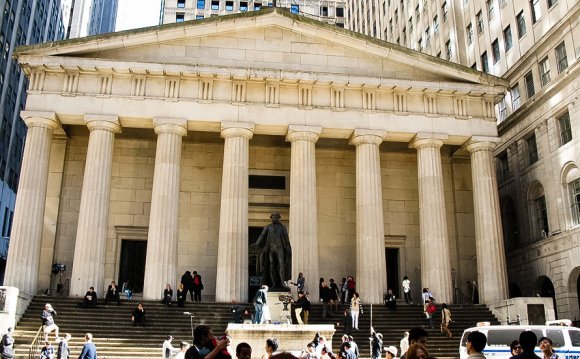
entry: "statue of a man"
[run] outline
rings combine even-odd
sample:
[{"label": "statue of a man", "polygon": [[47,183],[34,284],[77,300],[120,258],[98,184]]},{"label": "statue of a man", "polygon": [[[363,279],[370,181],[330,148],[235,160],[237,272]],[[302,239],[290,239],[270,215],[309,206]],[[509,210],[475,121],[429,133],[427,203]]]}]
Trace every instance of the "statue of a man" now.
[{"label": "statue of a man", "polygon": [[287,283],[291,278],[292,254],[288,233],[286,228],[280,221],[281,215],[277,212],[273,212],[270,217],[273,222],[266,226],[253,246],[255,246],[262,249],[259,258],[258,264],[263,284],[267,285],[272,289],[288,290]]}]

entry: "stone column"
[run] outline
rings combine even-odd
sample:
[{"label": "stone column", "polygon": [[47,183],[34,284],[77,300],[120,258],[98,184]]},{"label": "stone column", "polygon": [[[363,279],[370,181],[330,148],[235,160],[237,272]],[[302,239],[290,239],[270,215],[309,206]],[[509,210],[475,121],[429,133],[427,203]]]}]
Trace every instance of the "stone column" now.
[{"label": "stone column", "polygon": [[386,290],[386,267],[384,233],[384,219],[380,160],[379,145],[383,142],[386,131],[363,130],[355,130],[350,143],[356,146],[356,274],[357,290],[362,296],[363,302],[378,304],[383,302],[383,295]]},{"label": "stone column", "polygon": [[440,148],[444,145],[442,139],[434,137],[417,137],[411,144],[417,151],[420,229],[421,275],[421,285],[430,289],[439,303],[445,302],[450,303],[453,297],[452,293],[451,272],[446,214],[443,179]]},{"label": "stone column", "polygon": [[218,251],[216,283],[216,302],[229,302],[234,299],[241,301],[248,301],[248,213],[249,141],[253,135],[254,125],[247,123],[222,123],[221,137],[225,138],[223,165]]},{"label": "stone column", "polygon": [[48,112],[22,111],[21,116],[28,127],[21,168],[20,179],[16,201],[4,282],[5,286],[14,286],[27,293],[35,295],[37,291],[39,265],[44,219],[50,153],[53,131],[60,126],[55,114]]},{"label": "stone column", "polygon": [[104,263],[107,234],[112,160],[114,140],[115,133],[120,131],[118,116],[100,115],[85,115],[85,121],[90,132],[83,182],[72,271],[70,289],[70,296],[82,296],[90,286],[94,286],[97,291],[103,292],[106,288],[104,281]]},{"label": "stone column", "polygon": [[148,236],[143,299],[161,299],[162,295],[161,289],[168,283],[173,287],[177,285],[177,255],[178,233],[180,175],[182,138],[187,132],[185,120],[159,118],[154,120],[154,131],[158,135],[157,142]]},{"label": "stone column", "polygon": [[289,225],[289,235],[292,248],[292,279],[295,281],[301,271],[307,280],[307,286],[312,298],[318,298],[319,294],[318,281],[319,276],[317,228],[317,203],[316,180],[315,145],[322,131],[322,127],[296,126],[290,126],[285,140],[291,142],[290,202]]},{"label": "stone column", "polygon": [[[472,141],[466,146],[471,156],[475,222],[479,298],[481,303],[490,304],[508,298],[508,282],[502,231],[499,199],[493,152],[495,145],[492,141]],[[493,138],[494,142],[500,139]]]}]

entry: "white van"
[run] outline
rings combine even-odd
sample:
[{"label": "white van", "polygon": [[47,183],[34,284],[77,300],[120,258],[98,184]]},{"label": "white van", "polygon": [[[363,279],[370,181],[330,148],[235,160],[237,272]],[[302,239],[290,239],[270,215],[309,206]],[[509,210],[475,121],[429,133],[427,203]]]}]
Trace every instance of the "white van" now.
[{"label": "white van", "polygon": [[[513,340],[518,339],[521,331],[532,331],[536,334],[537,338],[547,337],[553,340],[553,347],[560,359],[580,359],[580,328],[568,326],[515,325],[497,326],[485,325],[483,326],[473,327],[465,330],[461,339],[459,350],[460,358],[464,359],[468,357],[466,346],[466,342],[468,334],[473,331],[479,331],[486,335],[487,339],[487,344],[483,353],[487,358],[502,359],[507,359],[511,357],[510,346]],[[543,355],[537,346],[535,351],[538,356],[543,357]]]}]

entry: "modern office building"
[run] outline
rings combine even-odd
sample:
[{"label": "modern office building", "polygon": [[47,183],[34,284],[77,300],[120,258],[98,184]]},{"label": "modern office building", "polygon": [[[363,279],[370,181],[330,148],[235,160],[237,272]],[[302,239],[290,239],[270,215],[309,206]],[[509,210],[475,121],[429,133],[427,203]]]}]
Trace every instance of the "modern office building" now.
[{"label": "modern office building", "polygon": [[20,170],[24,144],[26,136],[26,126],[20,117],[20,113],[25,104],[27,96],[26,90],[29,81],[17,63],[12,57],[14,49],[18,46],[28,44],[33,44],[62,39],[64,35],[63,14],[63,7],[60,0],[16,1],[8,0],[4,2],[3,14],[0,18],[0,42],[2,53],[0,60],[0,113],[0,203],[0,282],[3,277],[6,261],[16,196],[20,177]]},{"label": "modern office building", "polygon": [[111,32],[115,31],[118,4],[118,0],[72,0],[71,6],[72,8],[72,15],[70,19],[69,28],[67,34],[67,38],[75,38]]},{"label": "modern office building", "polygon": [[301,15],[335,25],[339,27],[344,27],[345,12],[346,0],[332,0],[328,1],[314,0],[251,0],[247,1],[233,0],[164,0],[162,14],[162,24],[198,19],[202,19],[214,16],[226,15],[241,12],[256,11],[268,7],[277,7],[289,9],[292,13]]},{"label": "modern office building", "polygon": [[348,0],[347,28],[504,78],[509,82],[510,90],[496,106],[499,134],[502,140],[496,150],[499,184],[502,205],[503,231],[507,254],[511,296],[548,296],[554,298],[558,315],[579,320],[580,270],[580,256],[578,252],[578,234],[580,230],[580,115],[579,111],[580,81],[578,60],[580,56],[580,0],[387,0],[376,2]]}]

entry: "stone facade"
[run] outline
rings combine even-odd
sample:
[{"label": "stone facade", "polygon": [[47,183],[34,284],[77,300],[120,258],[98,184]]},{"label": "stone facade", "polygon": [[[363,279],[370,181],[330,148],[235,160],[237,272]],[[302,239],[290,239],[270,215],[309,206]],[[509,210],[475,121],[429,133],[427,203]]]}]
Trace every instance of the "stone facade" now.
[{"label": "stone facade", "polygon": [[[307,273],[307,288],[317,297],[317,279],[355,275],[364,302],[381,303],[390,270],[411,277],[416,298],[421,287],[430,287],[439,301],[453,302],[456,284],[471,280],[486,282],[484,268],[505,266],[499,222],[492,219],[499,202],[489,186],[496,180],[489,151],[498,140],[493,107],[505,92],[506,81],[277,9],[262,12],[140,30],[23,48],[16,54],[23,69],[32,78],[26,115],[33,121],[54,124],[51,158],[30,158],[40,175],[47,173],[47,193],[32,193],[20,206],[36,203],[44,219],[44,232],[12,239],[41,247],[41,260],[30,259],[30,267],[38,269],[38,278],[15,275],[25,254],[9,258],[7,283],[34,292],[55,284],[47,274],[53,261],[67,263],[71,296],[81,295],[92,284],[102,293],[111,280],[123,280],[123,246],[132,241],[147,241],[148,250],[155,242],[158,250],[148,253],[145,269],[144,298],[159,298],[165,281],[174,284],[185,270],[196,270],[204,276],[205,295],[218,301],[247,300],[249,275],[248,240],[253,229],[266,225],[270,211],[278,210],[289,229],[294,252],[293,279],[300,270]],[[248,176],[282,176],[285,185],[278,190],[248,186]],[[506,284],[500,275],[494,284],[480,289],[488,302],[507,298]],[[396,264],[385,261],[385,249],[397,249]],[[482,260],[475,250],[489,250],[494,255]],[[85,226],[92,226],[92,241],[86,241]],[[90,207],[93,221],[80,221]],[[92,253],[81,262],[76,252]],[[26,220],[23,214],[14,218],[15,224]],[[484,214],[474,211],[474,199]],[[473,178],[486,178],[474,187]],[[300,196],[306,190],[317,198]],[[177,198],[178,206],[173,208],[171,198]],[[85,197],[94,204],[86,208]]]}]

